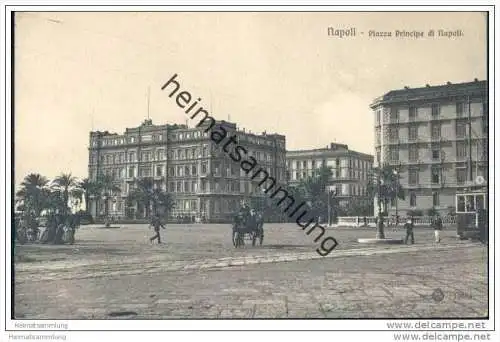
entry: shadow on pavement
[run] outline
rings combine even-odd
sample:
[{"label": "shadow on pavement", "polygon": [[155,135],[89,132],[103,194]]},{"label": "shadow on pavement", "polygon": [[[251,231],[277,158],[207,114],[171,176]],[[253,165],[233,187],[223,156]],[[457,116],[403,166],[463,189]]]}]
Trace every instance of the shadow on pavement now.
[{"label": "shadow on pavement", "polygon": [[301,245],[283,244],[274,244],[270,245],[256,246],[259,247],[261,249],[295,249],[295,248],[299,249],[306,248],[310,248],[310,246],[308,245]]}]

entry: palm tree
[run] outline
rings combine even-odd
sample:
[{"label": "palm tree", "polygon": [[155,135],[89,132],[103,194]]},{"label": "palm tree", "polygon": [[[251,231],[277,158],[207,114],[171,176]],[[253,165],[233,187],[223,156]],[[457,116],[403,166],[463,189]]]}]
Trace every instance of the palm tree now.
[{"label": "palm tree", "polygon": [[153,212],[155,215],[159,214],[158,210],[161,210],[162,216],[167,216],[168,213],[174,208],[175,204],[173,197],[168,193],[164,191],[160,188],[154,188],[151,194],[151,199],[153,207]]},{"label": "palm tree", "polygon": [[137,179],[136,182],[135,187],[128,195],[128,201],[136,204],[145,209],[145,216],[149,218],[151,209],[153,210],[153,214],[157,214],[160,209],[164,215],[174,207],[174,201],[171,195],[158,187],[155,188],[153,179],[149,177]]},{"label": "palm tree", "polygon": [[49,182],[47,178],[35,173],[33,173],[26,176],[21,184],[21,187],[16,194],[17,199],[16,200],[17,203],[22,203],[26,212],[32,211],[37,217],[43,209],[44,203],[44,190]]},{"label": "palm tree", "polygon": [[128,201],[136,204],[138,208],[144,208],[145,216],[148,219],[150,212],[152,192],[154,188],[154,180],[150,177],[146,177],[144,178],[140,178],[135,181],[135,185],[134,189],[129,192],[128,197]]},{"label": "palm tree", "polygon": [[59,188],[60,189],[62,193],[62,197],[64,205],[64,211],[67,212],[70,193],[70,189],[71,191],[77,184],[77,178],[73,177],[71,173],[65,174],[64,173],[59,176],[55,178],[53,182],[55,186]]},{"label": "palm tree", "polygon": [[94,195],[95,196],[99,195],[100,191],[97,183],[89,180],[88,178],[84,178],[78,183],[77,187],[83,191],[83,193],[85,204],[85,211],[89,214],[90,196]]},{"label": "palm tree", "polygon": [[377,226],[377,238],[385,239],[384,229],[384,225],[382,221],[383,213],[383,207],[387,211],[388,204],[395,199],[405,199],[404,189],[400,183],[400,176],[396,168],[385,163],[382,167],[374,168],[370,181],[368,184],[367,189],[368,193],[373,197],[377,196],[378,206],[378,216],[379,220]]},{"label": "palm tree", "polygon": [[67,203],[64,202],[64,197],[60,189],[56,189],[44,188],[42,191],[44,200],[43,209],[47,211],[52,214],[57,212],[62,208],[67,208]]},{"label": "palm tree", "polygon": [[117,193],[121,192],[121,188],[115,184],[115,178],[110,175],[102,175],[98,180],[96,185],[99,195],[103,197],[105,201],[105,223],[106,227],[110,227],[109,216],[109,198],[113,196]]}]

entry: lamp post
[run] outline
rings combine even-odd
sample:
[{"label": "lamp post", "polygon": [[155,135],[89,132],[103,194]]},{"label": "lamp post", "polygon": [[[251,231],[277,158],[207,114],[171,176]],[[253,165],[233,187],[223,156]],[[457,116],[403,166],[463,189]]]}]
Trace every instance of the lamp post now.
[{"label": "lamp post", "polygon": [[327,189],[327,203],[328,221],[328,226],[331,226],[332,224],[331,206],[331,201],[332,191],[331,189]]},{"label": "lamp post", "polygon": [[395,214],[397,220],[398,218],[398,204],[399,196],[398,198],[399,192],[399,186],[400,186],[399,182],[399,178],[401,170],[401,162],[399,162],[397,166],[393,171],[394,176],[395,175],[397,182],[396,186],[397,186],[396,190],[395,207]]},{"label": "lamp post", "polygon": [[377,221],[377,230],[376,239],[383,239],[385,238],[384,229],[384,225],[382,209],[382,185],[383,181],[382,176],[382,170],[380,164],[379,165],[376,176],[377,188],[377,193],[378,199],[377,197],[378,205],[378,217],[376,223]]}]

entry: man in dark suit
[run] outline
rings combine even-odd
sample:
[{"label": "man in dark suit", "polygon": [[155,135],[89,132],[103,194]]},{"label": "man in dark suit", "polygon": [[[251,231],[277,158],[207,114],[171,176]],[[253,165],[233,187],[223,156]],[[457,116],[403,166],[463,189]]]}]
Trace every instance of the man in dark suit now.
[{"label": "man in dark suit", "polygon": [[156,239],[158,240],[158,244],[161,244],[160,227],[164,229],[165,229],[164,225],[161,222],[160,218],[158,214],[155,214],[150,224],[150,227],[153,227],[155,234],[154,236],[150,238],[151,243],[152,242]]},{"label": "man in dark suit", "polygon": [[405,224],[404,227],[406,230],[405,244],[408,244],[408,239],[411,238],[411,243],[414,244],[415,242],[413,229],[414,227],[414,222],[413,217],[410,217]]}]

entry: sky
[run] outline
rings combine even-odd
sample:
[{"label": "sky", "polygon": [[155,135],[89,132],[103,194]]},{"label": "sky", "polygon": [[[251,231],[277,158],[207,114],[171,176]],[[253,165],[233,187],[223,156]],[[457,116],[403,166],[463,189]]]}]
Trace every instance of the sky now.
[{"label": "sky", "polygon": [[[401,13],[395,12],[317,13],[175,13],[161,12],[97,13],[33,12],[17,14],[15,20],[14,66],[15,76],[15,181],[17,185],[28,173],[39,173],[51,179],[63,173],[70,173],[79,178],[87,177],[89,132],[95,130],[123,133],[126,127],[137,127],[148,115],[148,87],[150,95],[149,115],[154,124],[185,123],[187,116],[160,87],[175,73],[182,89],[203,100],[199,103],[209,109],[215,118],[235,122],[239,127],[255,132],[285,134],[287,150],[321,148],[332,142],[344,143],[356,151],[374,154],[374,116],[369,107],[373,99],[393,89],[471,81],[475,78],[486,79],[487,72],[486,33],[486,15],[481,13]],[[414,30],[426,33],[431,30],[462,30],[464,36],[455,38],[437,37],[432,38],[368,37],[368,31]],[[328,26],[337,29],[356,28],[356,37],[328,37]]]}]

